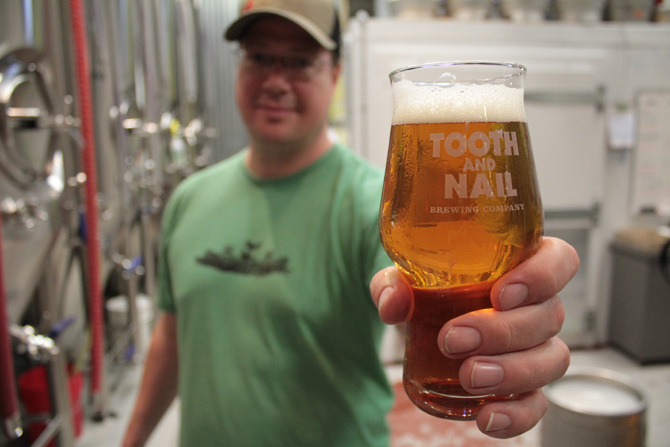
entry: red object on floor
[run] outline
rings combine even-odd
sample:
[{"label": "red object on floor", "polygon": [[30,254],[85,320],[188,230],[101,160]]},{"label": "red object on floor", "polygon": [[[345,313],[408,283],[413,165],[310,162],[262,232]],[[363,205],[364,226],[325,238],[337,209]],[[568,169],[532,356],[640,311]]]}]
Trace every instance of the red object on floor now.
[{"label": "red object on floor", "polygon": [[[47,418],[51,415],[51,407],[49,385],[45,366],[38,366],[30,369],[21,375],[18,380],[19,394],[27,415],[36,417],[43,416]],[[83,388],[83,377],[81,372],[70,373],[68,383],[72,414],[72,421],[74,428],[74,432],[77,437],[81,434],[83,427],[83,408],[81,402],[81,396]],[[33,422],[29,424],[28,429],[29,438],[31,442],[37,439],[37,438],[47,426],[47,421],[43,422]],[[47,446],[53,446],[56,444],[52,441]]]}]

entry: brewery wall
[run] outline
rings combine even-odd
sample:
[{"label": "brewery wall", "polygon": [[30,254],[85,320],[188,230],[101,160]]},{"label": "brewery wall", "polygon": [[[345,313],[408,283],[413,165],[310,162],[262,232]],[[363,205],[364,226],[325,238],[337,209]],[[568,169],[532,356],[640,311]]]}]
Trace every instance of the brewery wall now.
[{"label": "brewery wall", "polygon": [[664,129],[670,117],[670,27],[661,24],[642,22],[593,22],[482,20],[424,17],[372,17],[364,13],[353,18],[349,25],[347,60],[347,119],[350,144],[358,153],[383,168],[385,162],[393,103],[387,74],[394,69],[412,64],[450,60],[495,60],[521,63],[528,68],[525,97],[526,111],[545,214],[545,233],[566,239],[578,250],[582,263],[579,273],[562,294],[567,314],[562,336],[572,347],[592,346],[607,342],[607,333],[612,259],[610,245],[617,232],[630,226],[656,227],[669,221],[670,186],[667,174],[670,170],[668,135]]},{"label": "brewery wall", "polygon": [[[235,106],[233,46],[222,41],[222,32],[239,10],[240,0],[82,0],[84,33],[74,35],[72,2],[45,0],[5,0],[0,3],[0,204],[2,255],[0,287],[0,331],[0,447],[25,429],[33,437],[47,429],[61,446],[73,446],[85,420],[109,419],[108,400],[127,364],[141,364],[153,313],[154,277],[161,210],[174,187],[187,175],[235,152],[246,144],[246,135]],[[455,17],[447,2],[337,1],[345,21],[344,76],[331,114],[335,134],[362,156],[383,168],[388,144],[392,104],[388,73],[399,67],[421,62],[463,59],[508,60],[528,66],[526,107],[546,218],[546,233],[567,239],[579,251],[583,267],[562,295],[568,314],[562,336],[573,348],[607,343],[613,260],[610,245],[619,230],[634,225],[653,228],[670,220],[669,161],[653,151],[660,145],[668,153],[670,110],[670,28],[665,23],[516,21],[501,17]],[[77,68],[82,56],[88,59],[90,92],[82,92]],[[88,252],[91,221],[98,225],[99,253]],[[87,117],[85,104],[90,103],[94,139],[86,140],[82,126]],[[430,18],[424,11],[398,14],[400,7],[431,3]],[[93,148],[94,170],[85,166],[85,148]],[[94,314],[103,317],[104,334],[95,333]],[[94,361],[96,343],[102,343],[102,366]],[[98,286],[90,288],[92,264],[96,265]],[[53,398],[51,410],[38,406],[48,394]],[[87,55],[78,54],[78,38],[86,43]],[[82,381],[94,377],[100,386],[94,389]],[[389,360],[398,357],[398,345],[391,345]],[[95,190],[93,203],[86,202],[91,184]]]}]

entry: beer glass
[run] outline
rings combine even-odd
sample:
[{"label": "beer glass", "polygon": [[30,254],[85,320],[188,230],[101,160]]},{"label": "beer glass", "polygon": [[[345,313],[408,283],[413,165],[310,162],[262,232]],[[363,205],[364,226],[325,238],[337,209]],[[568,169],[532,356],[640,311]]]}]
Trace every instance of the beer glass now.
[{"label": "beer glass", "polygon": [[449,419],[472,420],[485,402],[510,396],[471,395],[461,387],[458,374],[462,360],[449,360],[438,349],[438,332],[448,320],[471,311],[491,307],[490,292],[495,280],[520,263],[538,248],[543,230],[543,215],[523,104],[523,86],[526,68],[516,64],[480,62],[447,62],[402,68],[390,73],[394,107],[380,215],[380,233],[384,249],[411,284],[414,296],[414,309],[407,328],[403,383],[409,398],[426,413]]}]

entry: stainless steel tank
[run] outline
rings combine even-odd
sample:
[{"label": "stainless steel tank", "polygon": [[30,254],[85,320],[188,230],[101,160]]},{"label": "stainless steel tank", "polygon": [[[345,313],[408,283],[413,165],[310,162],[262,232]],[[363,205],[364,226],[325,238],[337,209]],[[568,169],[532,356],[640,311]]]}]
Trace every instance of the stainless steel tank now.
[{"label": "stainless steel tank", "polygon": [[73,98],[68,89],[68,76],[65,38],[60,27],[46,25],[62,21],[62,10],[52,2],[2,2],[0,30],[0,209],[3,214],[3,250],[10,322],[19,322],[32,298],[39,280],[56,245],[65,244],[70,225],[76,225],[75,205],[76,187],[67,181],[77,173],[76,119],[72,115]]},{"label": "stainless steel tank", "polygon": [[[63,2],[27,1],[20,2],[3,2],[0,6],[0,207],[2,214],[3,270],[8,319],[14,334],[22,334],[19,324],[32,324],[39,332],[58,339],[62,346],[66,345],[63,334],[76,334],[71,350],[78,351],[82,346],[86,311],[81,295],[68,297],[64,292],[68,274],[72,237],[78,230],[77,202],[78,188],[75,180],[78,170],[78,141],[77,120],[74,116],[71,72],[68,66],[72,56],[67,24],[67,10]],[[35,357],[46,363],[51,386],[52,408],[68,422],[71,410],[67,389],[66,349],[56,349],[52,355]],[[73,425],[63,421],[55,434],[61,446],[73,441]]]},{"label": "stainless steel tank", "polygon": [[[84,222],[85,185],[95,181],[101,267],[100,287],[111,289],[111,294],[123,294],[129,298],[130,332],[137,331],[135,297],[141,293],[154,297],[154,275],[161,211],[171,192],[184,177],[208,164],[210,135],[204,105],[197,11],[192,0],[92,0],[85,3],[88,35],[97,172],[96,179],[87,179],[82,165],[81,102],[75,70],[77,66],[69,3],[46,0],[0,1],[0,210],[2,214],[2,241],[8,318],[15,338],[22,339],[21,326],[32,325],[37,333],[53,336],[58,353],[46,361],[54,384],[66,382],[65,361],[90,361],[84,349],[90,311],[86,288],[88,230]],[[67,396],[56,396],[56,411],[67,419]],[[73,434],[66,423],[59,436],[60,445],[71,445]]]},{"label": "stainless steel tank", "polygon": [[615,371],[601,368],[578,368],[569,370],[564,377],[545,388],[545,393],[549,402],[549,408],[541,423],[542,447],[568,447],[579,446],[602,447],[644,447],[646,438],[646,400],[639,388],[629,377]]}]

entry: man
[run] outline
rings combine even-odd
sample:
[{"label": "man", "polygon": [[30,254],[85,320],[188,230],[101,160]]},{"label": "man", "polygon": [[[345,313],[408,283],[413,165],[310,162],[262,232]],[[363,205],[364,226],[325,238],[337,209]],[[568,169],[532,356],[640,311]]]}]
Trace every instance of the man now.
[{"label": "man", "polygon": [[[181,402],[181,446],[344,446],[389,446],[389,431],[385,419],[394,399],[377,355],[384,322],[391,324],[407,321],[413,304],[410,289],[381,248],[376,224],[383,174],[329,139],[327,129],[328,106],[339,76],[339,25],[330,0],[258,0],[248,2],[240,18],[227,29],[226,39],[240,42],[240,62],[236,83],[236,99],[249,134],[249,148],[185,180],[172,197],[164,217],[158,304],[164,310],[156,324],[137,403],[124,439],[124,447],[142,446],[179,390]],[[469,314],[447,323],[440,347],[448,356],[468,358],[460,369],[467,386],[490,392],[518,394],[516,399],[483,406],[476,424],[488,435],[503,438],[520,434],[537,423],[547,404],[539,389],[564,374],[570,357],[564,344],[555,337],[563,322],[563,309],[556,295],[574,274],[579,264],[573,249],[559,240],[547,238],[536,255],[498,281],[491,295],[494,306],[503,312]],[[496,366],[501,373],[492,378],[472,373],[476,361]]]}]

